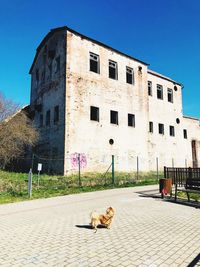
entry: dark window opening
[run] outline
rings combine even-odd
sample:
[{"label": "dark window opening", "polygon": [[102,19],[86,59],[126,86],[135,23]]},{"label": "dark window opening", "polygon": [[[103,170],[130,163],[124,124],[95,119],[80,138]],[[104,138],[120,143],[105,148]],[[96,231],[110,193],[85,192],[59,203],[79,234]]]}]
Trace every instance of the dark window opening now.
[{"label": "dark window opening", "polygon": [[169,126],[169,130],[170,136],[175,136],[175,130],[174,126]]},{"label": "dark window opening", "polygon": [[183,131],[184,139],[187,139],[187,130],[185,128]]},{"label": "dark window opening", "polygon": [[174,90],[177,91],[177,86],[174,86]]},{"label": "dark window opening", "polygon": [[39,121],[39,127],[43,127],[43,114],[40,114]]},{"label": "dark window opening", "polygon": [[164,124],[159,123],[158,126],[159,134],[164,134]]},{"label": "dark window opening", "polygon": [[152,82],[150,81],[148,81],[148,95],[151,96],[152,96]]},{"label": "dark window opening", "polygon": [[56,59],[56,66],[55,73],[59,73],[60,71],[60,57],[59,55]]},{"label": "dark window opening", "polygon": [[99,56],[93,53],[90,53],[90,71],[97,73],[100,73],[100,67],[99,60]]},{"label": "dark window opening", "polygon": [[97,107],[91,106],[90,109],[90,120],[97,121],[99,121],[99,108]]},{"label": "dark window opening", "polygon": [[153,133],[153,122],[149,122],[149,132],[152,133]]},{"label": "dark window opening", "polygon": [[133,69],[129,67],[126,67],[126,82],[130,84],[134,84],[134,76]]},{"label": "dark window opening", "polygon": [[50,126],[50,111],[49,109],[46,113],[46,126]]},{"label": "dark window opening", "polygon": [[116,111],[112,111],[111,109],[110,114],[110,123],[113,124],[117,124],[118,126],[118,112]]},{"label": "dark window opening", "polygon": [[172,89],[168,89],[168,102],[174,103],[173,102],[173,93]]},{"label": "dark window opening", "polygon": [[162,100],[163,98],[163,87],[161,85],[157,85],[157,98]]},{"label": "dark window opening", "polygon": [[55,106],[54,109],[54,124],[57,124],[59,121],[59,106]]},{"label": "dark window opening", "polygon": [[49,50],[48,52],[48,56],[50,59],[54,59],[56,52],[55,50]]},{"label": "dark window opening", "polygon": [[177,125],[178,124],[180,123],[180,119],[178,117],[176,120]]},{"label": "dark window opening", "polygon": [[48,65],[49,73],[48,79],[50,79],[51,81],[52,75],[52,62]]},{"label": "dark window opening", "polygon": [[128,126],[135,127],[135,115],[133,114],[128,114]]},{"label": "dark window opening", "polygon": [[109,60],[109,78],[117,80],[118,79],[117,68],[117,63],[113,61]]}]

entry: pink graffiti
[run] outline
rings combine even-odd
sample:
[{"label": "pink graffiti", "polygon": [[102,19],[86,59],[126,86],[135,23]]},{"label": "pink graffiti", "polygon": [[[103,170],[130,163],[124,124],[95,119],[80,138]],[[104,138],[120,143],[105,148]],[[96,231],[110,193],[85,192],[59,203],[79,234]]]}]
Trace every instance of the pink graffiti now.
[{"label": "pink graffiti", "polygon": [[85,154],[83,153],[77,154],[79,153],[74,153],[70,156],[72,168],[78,168],[79,166],[79,154],[80,156],[80,166],[81,168],[85,168],[87,165],[87,159]]}]

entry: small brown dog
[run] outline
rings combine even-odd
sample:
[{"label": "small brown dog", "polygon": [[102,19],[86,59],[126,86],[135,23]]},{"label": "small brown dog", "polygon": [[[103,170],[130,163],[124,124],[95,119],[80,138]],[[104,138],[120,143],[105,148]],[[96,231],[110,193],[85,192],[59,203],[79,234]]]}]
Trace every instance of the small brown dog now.
[{"label": "small brown dog", "polygon": [[114,210],[112,207],[108,207],[110,208],[107,208],[106,213],[105,215],[101,214],[99,214],[95,211],[92,212],[90,216],[91,218],[91,223],[90,223],[93,229],[95,229],[95,234],[97,230],[97,226],[100,224],[104,225],[105,226],[109,229],[113,219],[115,211]]}]

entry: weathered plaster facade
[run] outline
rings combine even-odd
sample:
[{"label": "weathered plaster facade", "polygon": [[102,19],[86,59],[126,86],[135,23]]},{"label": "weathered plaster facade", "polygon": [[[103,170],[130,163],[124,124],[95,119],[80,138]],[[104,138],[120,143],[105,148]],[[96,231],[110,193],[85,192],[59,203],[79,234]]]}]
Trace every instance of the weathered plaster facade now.
[{"label": "weathered plaster facade", "polygon": [[[37,155],[38,155],[44,158],[50,158],[53,160],[48,163],[47,171],[59,170],[62,174],[64,171],[64,154],[65,116],[65,99],[66,77],[66,37],[65,32],[59,31],[48,38],[42,46],[38,48],[35,60],[30,70],[32,79],[31,80],[31,109],[34,114],[34,121],[40,132],[40,139],[37,148]],[[59,122],[54,122],[54,108],[59,105]],[[47,111],[50,111],[50,122],[48,126],[46,124],[46,115]],[[40,120],[42,120],[42,125],[40,121]],[[59,160],[55,159],[59,158]]]},{"label": "weathered plaster facade", "polygon": [[[156,159],[159,159],[159,168],[162,169],[164,165],[185,166],[192,166],[193,159],[192,154],[192,140],[195,140],[196,157],[195,162],[200,158],[200,129],[198,120],[184,117],[182,113],[182,86],[177,82],[149,70],[147,64],[80,34],[66,27],[62,27],[51,31],[44,39],[38,48],[30,72],[32,76],[31,93],[31,106],[34,113],[34,119],[41,132],[41,138],[38,153],[55,160],[48,168],[67,174],[77,169],[76,160],[76,153],[81,153],[82,159],[83,171],[105,172],[110,163],[111,156],[115,155],[115,166],[117,171],[135,171],[138,158],[141,171],[156,170]],[[99,56],[99,63],[100,73],[90,72],[90,52]],[[117,63],[117,79],[110,79],[108,65],[109,59]],[[90,119],[90,106],[99,107],[99,120],[95,121]],[[134,79],[133,85],[126,82],[126,67],[133,69]],[[118,111],[118,124],[110,124],[110,110]],[[128,114],[135,114],[135,127],[128,126]],[[162,86],[163,99],[157,99],[157,84]],[[164,134],[158,134],[158,123],[164,124]],[[55,106],[59,106],[59,119],[55,122]],[[148,95],[148,81],[152,82],[152,95]],[[172,93],[172,101],[168,102],[168,88]],[[169,135],[169,126],[174,126],[173,136]],[[149,122],[153,122],[153,132],[149,133]],[[47,113],[50,109],[50,122],[48,122]],[[187,132],[187,139],[183,135],[184,128]],[[114,142],[111,146],[109,142],[111,138]],[[41,117],[43,117],[43,122],[41,125]]]}]

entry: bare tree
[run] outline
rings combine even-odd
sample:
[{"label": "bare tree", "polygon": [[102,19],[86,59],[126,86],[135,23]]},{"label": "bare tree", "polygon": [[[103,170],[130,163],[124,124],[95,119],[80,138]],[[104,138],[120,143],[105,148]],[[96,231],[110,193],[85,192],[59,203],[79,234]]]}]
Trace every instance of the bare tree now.
[{"label": "bare tree", "polygon": [[12,101],[5,99],[0,93],[0,166],[3,167],[12,160],[22,155],[25,151],[25,147],[29,146],[33,146],[36,142],[38,138],[38,134],[31,121],[27,115],[26,111],[22,109]]}]

